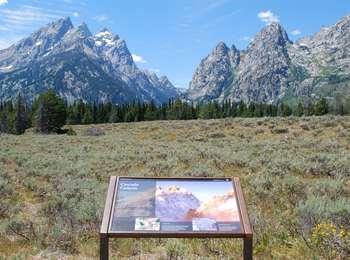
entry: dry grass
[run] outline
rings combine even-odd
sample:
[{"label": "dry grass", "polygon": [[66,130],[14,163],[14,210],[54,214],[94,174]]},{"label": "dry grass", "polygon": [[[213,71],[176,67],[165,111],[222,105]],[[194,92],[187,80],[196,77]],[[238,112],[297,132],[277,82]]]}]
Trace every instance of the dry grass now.
[{"label": "dry grass", "polygon": [[[109,175],[158,176],[237,176],[241,177],[255,234],[254,246],[256,259],[294,259],[324,257],[312,243],[310,233],[313,225],[321,220],[330,220],[342,228],[349,229],[349,218],[340,213],[349,213],[350,183],[350,117],[316,117],[305,118],[230,119],[187,121],[168,121],[98,125],[105,134],[100,136],[85,136],[86,129],[92,126],[72,126],[78,136],[53,135],[43,136],[29,132],[22,136],[0,135],[0,183],[0,195],[4,198],[0,204],[0,257],[16,256],[20,258],[42,257],[63,258],[96,258],[98,253],[97,236]],[[222,239],[192,240],[151,239],[137,240],[125,239],[112,242],[112,255],[118,259],[166,259],[170,258],[187,259],[217,259],[229,256],[235,259],[241,257],[241,242]],[[314,197],[330,200],[339,206],[328,212],[321,208],[321,212],[315,211],[309,201]],[[324,190],[318,181],[331,182],[330,190]],[[336,249],[337,256],[343,257],[347,254],[342,249]],[[1,188],[1,181],[7,185],[10,189]],[[307,213],[299,211],[307,207]]]}]

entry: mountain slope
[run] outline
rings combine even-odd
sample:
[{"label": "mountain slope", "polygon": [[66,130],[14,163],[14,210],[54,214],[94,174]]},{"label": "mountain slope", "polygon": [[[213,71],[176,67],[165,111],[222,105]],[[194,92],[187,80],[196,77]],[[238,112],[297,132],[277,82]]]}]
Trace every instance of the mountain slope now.
[{"label": "mountain slope", "polygon": [[323,29],[312,37],[304,38],[294,43],[290,41],[287,34],[281,25],[273,23],[262,29],[250,44],[246,50],[239,51],[234,48],[228,49],[224,43],[219,43],[208,57],[202,60],[193,77],[187,93],[188,98],[195,101],[226,100],[252,102],[267,102],[272,103],[282,100],[315,96],[333,98],[338,95],[350,94],[350,16],[346,16],[333,26]]},{"label": "mountain slope", "polygon": [[69,102],[79,99],[86,101],[91,101],[121,103],[129,102],[134,100],[164,102],[178,94],[177,90],[165,76],[159,79],[157,75],[139,69],[134,62],[125,42],[116,35],[105,29],[93,36],[85,23],[75,28],[68,17],[54,22],[39,30],[27,38],[22,40],[6,49],[0,51],[0,99],[4,100],[12,98],[20,92],[31,101],[42,91],[53,88]]}]

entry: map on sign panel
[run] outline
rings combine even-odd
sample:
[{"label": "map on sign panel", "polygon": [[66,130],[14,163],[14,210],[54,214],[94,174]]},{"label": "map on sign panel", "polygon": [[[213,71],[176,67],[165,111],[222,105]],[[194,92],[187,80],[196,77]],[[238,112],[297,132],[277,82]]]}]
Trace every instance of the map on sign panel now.
[{"label": "map on sign panel", "polygon": [[242,232],[239,210],[233,183],[231,179],[209,179],[205,180],[183,179],[152,179],[120,178],[117,186],[111,225],[110,232],[157,232],[227,232],[238,233]]}]

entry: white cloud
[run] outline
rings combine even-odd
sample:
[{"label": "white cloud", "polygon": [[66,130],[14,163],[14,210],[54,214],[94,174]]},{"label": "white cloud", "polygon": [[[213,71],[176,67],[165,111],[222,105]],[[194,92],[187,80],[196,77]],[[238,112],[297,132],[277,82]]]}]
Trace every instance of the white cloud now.
[{"label": "white cloud", "polygon": [[72,12],[68,12],[61,10],[56,10],[48,8],[45,8],[28,5],[21,5],[16,8],[0,8],[0,49],[6,48],[15,42],[22,38],[27,36],[34,31],[50,22],[69,15]]},{"label": "white cloud", "polygon": [[79,17],[81,15],[77,12],[73,12],[72,16],[73,15],[75,17]]},{"label": "white cloud", "polygon": [[143,57],[135,54],[132,54],[132,59],[133,57],[134,62],[139,63],[147,63],[146,59],[145,61]]},{"label": "white cloud", "polygon": [[8,3],[8,0],[0,0],[0,6],[4,5]]},{"label": "white cloud", "polygon": [[8,31],[20,33],[21,31],[25,31],[29,29],[34,27],[38,27],[46,24],[47,23],[65,16],[69,13],[54,10],[44,9],[27,5],[23,5],[15,9],[0,9],[0,24],[1,22],[0,30],[4,31]]},{"label": "white cloud", "polygon": [[270,24],[275,22],[279,22],[279,17],[269,10],[267,11],[262,11],[258,13],[258,19],[259,17],[261,21],[267,23],[265,24]]},{"label": "white cloud", "polygon": [[301,31],[297,29],[295,30],[294,30],[290,33],[294,36],[296,36],[301,34]]},{"label": "white cloud", "polygon": [[100,14],[102,15],[98,15],[94,17],[94,21],[95,20],[99,22],[103,22],[107,20],[108,20],[108,16],[104,14]]}]

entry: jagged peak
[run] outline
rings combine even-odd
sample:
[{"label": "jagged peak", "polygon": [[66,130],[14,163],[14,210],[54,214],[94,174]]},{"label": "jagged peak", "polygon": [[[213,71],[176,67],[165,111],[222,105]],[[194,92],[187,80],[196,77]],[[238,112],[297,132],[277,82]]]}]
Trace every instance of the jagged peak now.
[{"label": "jagged peak", "polygon": [[340,19],[337,23],[338,24],[350,23],[350,14],[349,14],[345,16]]},{"label": "jagged peak", "polygon": [[222,41],[220,41],[215,47],[213,52],[227,52],[229,49],[226,44]]},{"label": "jagged peak", "polygon": [[240,52],[239,51],[234,44],[232,44],[231,49],[232,52],[236,53]]},{"label": "jagged peak", "polygon": [[170,82],[167,76],[163,75],[158,79],[162,82]]},{"label": "jagged peak", "polygon": [[47,27],[49,28],[53,28],[57,29],[62,28],[67,28],[67,32],[70,29],[74,27],[70,18],[71,17],[65,17],[57,20],[48,24]]},{"label": "jagged peak", "polygon": [[343,17],[334,24],[332,25],[326,26],[322,26],[320,30],[321,31],[316,32],[314,35],[305,37],[300,39],[296,42],[298,45],[302,45],[310,47],[312,47],[316,41],[317,42],[322,41],[329,42],[329,39],[336,37],[337,37],[338,41],[341,37],[342,38],[347,42],[347,38],[350,33],[350,14]]},{"label": "jagged peak", "polygon": [[89,37],[92,36],[92,35],[86,23],[83,22],[83,23],[78,26],[77,27],[77,31],[81,32],[83,36]]},{"label": "jagged peak", "polygon": [[279,23],[274,22],[270,24],[269,24],[262,29],[254,38],[254,39],[250,44],[248,48],[249,49],[258,44],[263,44],[264,42],[268,42],[280,45],[285,45],[288,43],[292,43],[289,39],[289,38],[285,30]]},{"label": "jagged peak", "polygon": [[74,27],[69,17],[65,17],[52,22],[32,33],[29,37],[25,38],[24,38],[17,43],[16,43],[9,47],[16,46],[18,46],[15,48],[31,48],[34,46],[40,46],[45,39],[50,35],[54,41],[50,43],[53,44],[61,40],[65,35],[66,34],[74,28]]},{"label": "jagged peak", "polygon": [[350,26],[350,14],[348,15],[347,15],[343,17],[338,21],[337,20],[336,24],[330,27],[325,27],[321,29],[325,30],[333,29],[334,28],[336,30],[349,30]]},{"label": "jagged peak", "polygon": [[262,29],[260,33],[264,33],[269,34],[273,36],[282,36],[286,41],[290,41],[289,40],[288,36],[285,30],[282,25],[276,22],[274,22],[266,26]]}]

